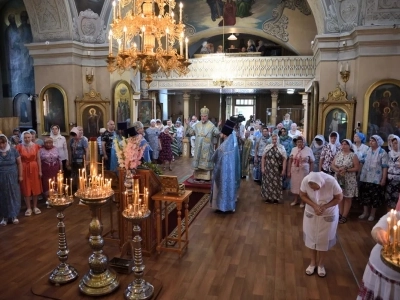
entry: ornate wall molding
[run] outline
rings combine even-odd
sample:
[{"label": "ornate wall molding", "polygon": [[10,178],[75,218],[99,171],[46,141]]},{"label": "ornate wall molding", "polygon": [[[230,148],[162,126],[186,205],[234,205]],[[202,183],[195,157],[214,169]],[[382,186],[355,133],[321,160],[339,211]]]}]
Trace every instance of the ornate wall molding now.
[{"label": "ornate wall molding", "polygon": [[326,19],[325,17],[326,25],[326,32],[333,33],[339,32],[350,31],[354,29],[358,24],[359,17],[361,10],[361,4],[362,4],[360,0],[345,0],[337,1],[331,0],[325,2],[331,2],[326,7]]},{"label": "ornate wall molding", "polygon": [[278,38],[284,42],[288,42],[289,38],[289,33],[288,35],[287,29],[289,21],[287,17],[286,16],[282,14],[280,18],[276,21],[269,21],[264,23],[263,26],[263,31],[269,34]]},{"label": "ornate wall molding", "polygon": [[364,25],[391,25],[400,23],[400,0],[366,0]]},{"label": "ornate wall molding", "polygon": [[69,11],[65,0],[23,0],[29,14],[34,42],[48,41],[71,40],[71,31],[69,15]]},{"label": "ornate wall molding", "polygon": [[101,44],[105,43],[106,39],[105,37],[104,22],[99,16],[99,15],[95,13],[92,10],[88,9],[79,13],[78,17],[73,19],[74,40],[86,43]]}]

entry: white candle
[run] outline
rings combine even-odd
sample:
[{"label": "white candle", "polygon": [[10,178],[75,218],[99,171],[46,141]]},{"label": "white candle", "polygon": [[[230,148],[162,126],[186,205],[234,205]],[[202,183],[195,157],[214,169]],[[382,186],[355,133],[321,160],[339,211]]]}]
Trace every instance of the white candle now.
[{"label": "white candle", "polygon": [[343,64],[341,62],[340,67],[340,72],[344,71],[343,70]]},{"label": "white candle", "polygon": [[393,228],[393,254],[395,251],[396,244],[397,232],[397,227],[396,224]]},{"label": "white candle", "polygon": [[118,54],[120,52],[121,48],[121,39],[119,39],[117,40],[118,46]]},{"label": "white candle", "polygon": [[183,5],[181,1],[179,5],[180,11],[180,18],[179,16],[180,20],[179,18],[180,23],[182,23],[182,11]]},{"label": "white candle", "polygon": [[113,10],[113,21],[116,17],[116,2],[114,1],[112,2]]},{"label": "white candle", "polygon": [[349,71],[349,65],[347,61],[346,66],[346,71]]},{"label": "white candle", "polygon": [[126,36],[127,28],[128,27],[124,26],[123,31],[123,51],[125,51],[126,40]]},{"label": "white candle", "polygon": [[73,194],[72,189],[72,178],[70,178],[70,192],[71,194],[70,195],[72,196],[72,192]]},{"label": "white candle", "polygon": [[112,54],[112,32],[110,29],[109,38],[109,54]]},{"label": "white candle", "polygon": [[92,77],[94,74],[94,69],[92,67],[91,72]]},{"label": "white candle", "polygon": [[186,59],[188,59],[188,39],[186,36],[185,40],[186,50]]},{"label": "white candle", "polygon": [[390,242],[390,229],[391,219],[389,216],[387,219],[388,226],[387,227],[387,231],[388,245]]}]

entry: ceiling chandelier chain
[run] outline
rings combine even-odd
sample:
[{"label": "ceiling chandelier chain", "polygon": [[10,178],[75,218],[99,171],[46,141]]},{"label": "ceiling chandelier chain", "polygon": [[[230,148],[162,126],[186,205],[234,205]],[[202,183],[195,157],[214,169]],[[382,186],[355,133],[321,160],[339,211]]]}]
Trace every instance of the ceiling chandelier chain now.
[{"label": "ceiling chandelier chain", "polygon": [[[189,72],[188,66],[191,64],[188,59],[188,39],[184,37],[185,27],[182,21],[183,3],[179,3],[179,21],[175,21],[175,15],[174,10],[176,6],[175,0],[119,0],[113,2],[113,19],[110,25],[109,40],[109,53],[107,59],[107,67],[110,72],[117,71],[121,73],[132,68],[135,72],[139,71],[145,75],[145,81],[149,87],[153,79],[152,74],[163,71],[168,78],[173,70],[180,76],[185,75]],[[115,39],[118,45],[118,53],[114,56],[112,44]],[[174,46],[179,43],[180,48],[179,52]],[[139,46],[134,41],[140,40]],[[186,55],[184,57],[184,42]],[[124,16],[122,11],[126,12]]]}]

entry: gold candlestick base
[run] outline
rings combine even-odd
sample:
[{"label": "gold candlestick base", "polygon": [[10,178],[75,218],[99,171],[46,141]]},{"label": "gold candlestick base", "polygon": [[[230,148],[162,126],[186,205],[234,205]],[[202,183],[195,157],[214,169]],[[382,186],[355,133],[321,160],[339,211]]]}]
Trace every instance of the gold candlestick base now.
[{"label": "gold candlestick base", "polygon": [[68,207],[73,203],[73,197],[66,197],[64,202],[59,202],[53,201],[54,199],[49,198],[49,205],[57,210],[57,218],[59,221],[57,226],[59,233],[59,249],[57,254],[61,263],[53,270],[49,277],[49,281],[56,285],[66,284],[75,280],[78,276],[78,272],[73,267],[66,263],[68,258],[69,250],[67,246],[67,242],[65,230],[65,224],[63,221],[65,216],[63,212]]},{"label": "gold candlestick base", "polygon": [[141,222],[150,216],[150,212],[149,209],[146,213],[141,216],[131,216],[125,212],[122,213],[123,217],[130,221],[134,223],[133,229],[134,237],[132,241],[134,251],[133,255],[134,255],[133,259],[135,264],[132,270],[134,272],[135,280],[129,284],[124,294],[126,299],[130,300],[139,299],[143,300],[152,298],[155,289],[153,285],[143,279],[145,265],[143,264],[141,244],[142,239],[140,235],[141,230],[140,226]]},{"label": "gold candlestick base", "polygon": [[92,83],[94,79],[94,75],[91,75],[87,74],[86,77],[86,81],[88,84],[92,84]]},{"label": "gold candlestick base", "polygon": [[111,196],[99,199],[85,198],[80,198],[83,203],[89,206],[92,218],[89,227],[90,236],[89,239],[89,244],[93,251],[89,258],[89,263],[90,269],[88,273],[84,275],[79,285],[79,288],[82,293],[92,296],[99,296],[108,294],[114,291],[119,285],[119,280],[115,272],[108,268],[108,257],[103,253],[102,249],[104,244],[104,240],[102,236],[102,227],[98,215],[98,209],[102,206],[109,200]]},{"label": "gold candlestick base", "polygon": [[341,71],[340,73],[342,81],[346,84],[349,79],[350,75],[350,71]]}]

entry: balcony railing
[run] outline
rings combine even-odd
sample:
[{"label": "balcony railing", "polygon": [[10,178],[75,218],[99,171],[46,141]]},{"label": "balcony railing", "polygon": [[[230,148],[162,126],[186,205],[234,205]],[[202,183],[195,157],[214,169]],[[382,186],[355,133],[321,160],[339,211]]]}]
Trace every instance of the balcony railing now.
[{"label": "balcony railing", "polygon": [[271,57],[249,56],[239,56],[232,54],[209,54],[197,58],[191,59],[190,71],[187,75],[179,76],[173,73],[168,77],[163,73],[154,74],[153,78],[154,80],[151,84],[151,89],[192,88],[196,89],[203,88],[209,88],[213,86],[212,79],[221,78],[228,78],[233,80],[233,87],[244,88],[247,86],[253,88],[271,88],[275,87],[282,88],[302,88],[314,77],[315,71],[315,59],[311,56],[291,56]]}]

